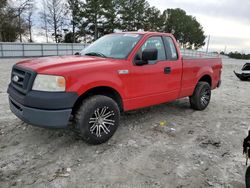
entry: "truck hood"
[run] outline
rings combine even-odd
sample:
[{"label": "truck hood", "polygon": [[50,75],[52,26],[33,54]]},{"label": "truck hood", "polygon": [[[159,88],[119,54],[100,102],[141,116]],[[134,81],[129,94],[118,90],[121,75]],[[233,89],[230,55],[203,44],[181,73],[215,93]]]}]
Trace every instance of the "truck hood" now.
[{"label": "truck hood", "polygon": [[53,56],[51,57],[47,57],[32,59],[25,60],[18,63],[18,66],[20,66],[31,69],[39,73],[42,72],[56,68],[58,69],[59,68],[73,67],[78,65],[82,66],[87,65],[89,66],[101,63],[105,63],[105,61],[109,62],[113,60],[111,59],[104,58],[92,56]]}]

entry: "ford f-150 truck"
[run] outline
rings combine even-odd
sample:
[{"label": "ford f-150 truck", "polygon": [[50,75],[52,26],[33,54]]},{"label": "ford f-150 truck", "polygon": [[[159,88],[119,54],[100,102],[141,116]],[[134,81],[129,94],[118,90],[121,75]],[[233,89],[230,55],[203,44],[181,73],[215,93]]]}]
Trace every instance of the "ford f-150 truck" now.
[{"label": "ford f-150 truck", "polygon": [[151,32],[126,32],[106,35],[102,37],[84,49],[79,54],[72,56],[48,57],[24,60],[13,66],[10,83],[8,89],[10,109],[15,115],[25,122],[32,125],[51,128],[64,128],[69,126],[69,122],[72,121],[75,128],[88,143],[93,144],[99,144],[104,142],[111,138],[119,124],[120,112],[132,110],[162,103],[189,96],[191,107],[196,110],[203,110],[209,105],[212,90],[220,86],[222,64],[220,58],[216,57],[207,58],[201,57],[182,56],[175,39],[171,34]]}]

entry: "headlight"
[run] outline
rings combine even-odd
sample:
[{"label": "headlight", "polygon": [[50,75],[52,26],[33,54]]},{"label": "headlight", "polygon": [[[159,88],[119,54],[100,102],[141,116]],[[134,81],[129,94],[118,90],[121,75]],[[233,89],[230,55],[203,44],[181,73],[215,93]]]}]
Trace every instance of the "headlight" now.
[{"label": "headlight", "polygon": [[66,82],[64,77],[60,76],[46,75],[38,74],[35,79],[32,89],[33,90],[44,91],[57,92],[61,91],[65,91],[66,86]]}]

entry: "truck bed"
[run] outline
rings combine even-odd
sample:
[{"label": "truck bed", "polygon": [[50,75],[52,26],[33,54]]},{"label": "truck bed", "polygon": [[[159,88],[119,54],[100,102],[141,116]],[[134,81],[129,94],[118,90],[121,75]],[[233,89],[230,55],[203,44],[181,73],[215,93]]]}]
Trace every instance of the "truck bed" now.
[{"label": "truck bed", "polygon": [[222,66],[221,59],[218,54],[201,52],[190,50],[181,50],[182,56],[183,67],[182,84],[181,88],[180,97],[188,96],[192,95],[192,94],[197,83],[197,78],[199,78],[206,74],[211,76],[212,77],[211,84],[211,88],[214,89],[217,87],[220,80],[221,68]]}]

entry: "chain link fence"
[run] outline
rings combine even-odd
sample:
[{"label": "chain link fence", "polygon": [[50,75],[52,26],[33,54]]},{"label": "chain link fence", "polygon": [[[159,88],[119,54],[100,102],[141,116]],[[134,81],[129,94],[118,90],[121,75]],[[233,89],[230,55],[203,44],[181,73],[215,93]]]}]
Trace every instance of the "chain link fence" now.
[{"label": "chain link fence", "polygon": [[60,43],[56,44],[50,43],[16,43],[0,42],[0,58],[14,58],[19,57],[17,58],[28,57],[40,57],[47,56],[68,55],[72,55],[76,53],[77,52],[79,52],[87,46],[86,44],[78,43]]}]

